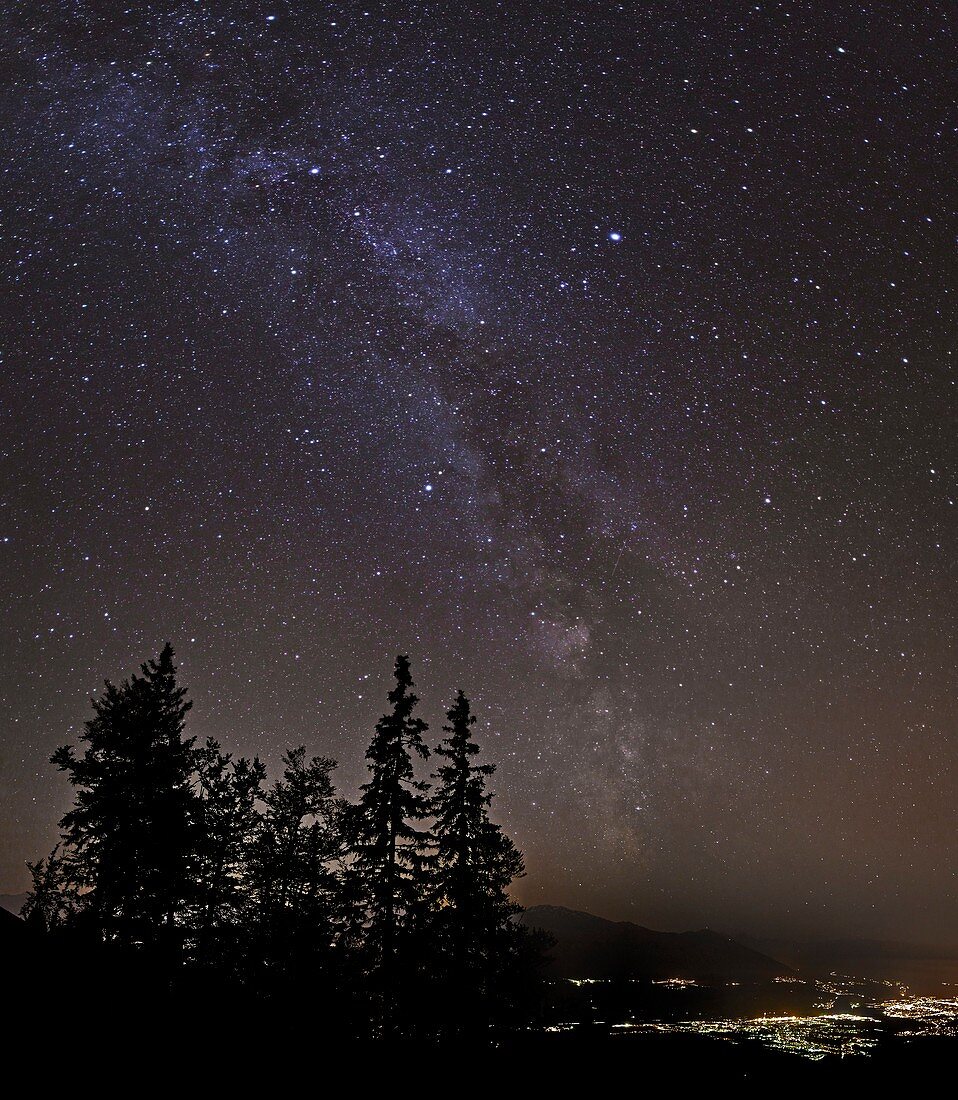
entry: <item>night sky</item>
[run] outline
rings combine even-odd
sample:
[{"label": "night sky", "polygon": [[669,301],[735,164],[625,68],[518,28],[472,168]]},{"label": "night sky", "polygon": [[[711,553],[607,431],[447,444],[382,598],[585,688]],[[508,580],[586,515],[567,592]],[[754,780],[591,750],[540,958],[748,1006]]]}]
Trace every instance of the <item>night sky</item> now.
[{"label": "night sky", "polygon": [[958,837],[955,298],[957,53],[950,5],[891,3],[408,4],[92,3],[7,3],[2,14],[0,493],[0,893],[26,890],[24,860],[47,853],[71,794],[48,753],[77,734],[101,679],[123,677],[170,638],[195,701],[191,731],[271,763],[291,744],[338,757],[341,788],[353,794],[398,651],[410,653],[432,744],[457,686],[472,696],[487,757],[498,762],[496,813],[527,856],[520,900],[564,904],[657,927],[958,942]]}]

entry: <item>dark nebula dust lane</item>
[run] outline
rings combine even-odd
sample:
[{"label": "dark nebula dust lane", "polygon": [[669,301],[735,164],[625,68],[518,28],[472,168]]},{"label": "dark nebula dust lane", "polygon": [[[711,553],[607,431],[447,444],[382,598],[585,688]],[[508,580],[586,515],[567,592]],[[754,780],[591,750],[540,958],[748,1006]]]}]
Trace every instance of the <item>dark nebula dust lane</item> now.
[{"label": "dark nebula dust lane", "polygon": [[457,686],[472,694],[496,778],[498,814],[527,855],[522,900],[564,903],[651,925],[958,942],[955,497],[956,42],[947,4],[538,4],[94,4],[72,1],[9,6],[1,13],[0,402],[1,893],[26,889],[24,861],[48,850],[69,794],[46,758],[87,718],[90,692],[172,641],[195,699],[192,730],[273,762],[289,744],[338,757],[343,789],[354,790],[397,651],[408,652],[434,734]]}]

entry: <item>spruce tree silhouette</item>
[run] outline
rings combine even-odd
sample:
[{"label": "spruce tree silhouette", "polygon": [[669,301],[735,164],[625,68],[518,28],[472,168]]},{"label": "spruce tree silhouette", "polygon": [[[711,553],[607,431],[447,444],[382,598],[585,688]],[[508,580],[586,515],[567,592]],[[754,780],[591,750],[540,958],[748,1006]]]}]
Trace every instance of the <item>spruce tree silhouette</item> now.
[{"label": "spruce tree silhouette", "polygon": [[250,1021],[280,1042],[307,1019],[337,1039],[378,1037],[479,1038],[493,1025],[526,1022],[538,988],[536,940],[513,919],[521,909],[508,896],[509,883],[523,872],[521,855],[488,814],[491,796],[484,787],[494,765],[477,763],[470,703],[460,690],[448,715],[433,799],[415,773],[414,760],[429,758],[407,656],[397,657],[389,710],[379,721],[365,757],[370,777],[352,807],[337,796],[332,778],[335,762],[299,747],[284,754],[282,777],[270,786],[260,760],[234,759],[212,739],[199,748],[184,730],[190,703],[178,680],[170,645],[126,682],[106,685],[80,738],[80,747],[63,746],[51,758],[75,787],[74,807],[61,819],[61,842],[48,858],[29,865],[34,885],[22,913],[47,946],[47,981],[66,973],[85,984],[88,1008],[114,1012],[117,997],[137,1008],[128,1019],[151,1019],[155,1028],[192,1010],[201,1020]]},{"label": "spruce tree silhouette", "polygon": [[440,954],[440,973],[446,999],[450,1002],[442,1017],[450,1034],[465,1035],[487,1026],[496,1020],[497,978],[502,976],[501,962],[515,953],[525,932],[513,921],[522,908],[507,893],[512,880],[525,874],[521,855],[500,827],[488,818],[492,796],[486,790],[486,779],[494,773],[495,765],[473,763],[480,749],[471,736],[476,721],[466,695],[460,690],[447,714],[449,723],[442,728],[448,735],[435,751],[446,761],[434,774],[435,788],[431,804],[434,819],[435,852],[433,858],[433,917]]},{"label": "spruce tree silhouette", "polygon": [[61,819],[64,872],[83,899],[83,910],[113,942],[151,954],[151,962],[168,975],[177,964],[181,945],[176,921],[195,894],[198,800],[191,781],[197,764],[193,738],[184,737],[185,718],[192,705],[184,688],[178,686],[172,648],[167,642],[158,658],[141,665],[141,673],[117,686],[107,681],[102,696],[93,700],[94,717],[86,722],[80,741],[84,748],[79,757],[72,746],[61,746],[50,758],[77,789],[74,808]]},{"label": "spruce tree silhouette", "polygon": [[31,889],[21,909],[21,916],[31,928],[40,933],[55,933],[68,926],[82,907],[82,898],[75,884],[70,878],[67,862],[60,853],[61,844],[57,844],[47,858],[32,862],[27,860],[27,867],[31,877]]},{"label": "spruce tree silhouette", "polygon": [[295,1003],[311,1003],[314,1013],[318,1002],[329,1005],[333,990],[333,948],[342,920],[340,871],[343,852],[342,825],[343,804],[336,796],[331,776],[336,762],[324,757],[307,758],[304,746],[285,753],[283,776],[261,795],[264,808],[249,851],[246,884],[250,903],[251,963],[257,993]]},{"label": "spruce tree silhouette", "polygon": [[188,919],[192,940],[192,959],[203,980],[198,984],[216,987],[224,981],[236,983],[247,961],[249,914],[249,856],[262,823],[261,803],[267,770],[259,760],[234,759],[211,738],[197,752],[197,784],[199,807],[194,908]]},{"label": "spruce tree silhouette", "polygon": [[425,795],[428,784],[415,780],[412,753],[424,759],[430,754],[421,737],[428,727],[424,720],[412,715],[419,698],[412,692],[413,684],[408,656],[398,655],[395,665],[395,686],[387,695],[393,709],[380,719],[366,755],[370,779],[361,789],[361,796],[352,813],[353,831],[352,888],[359,901],[372,980],[378,997],[379,1031],[389,1037],[397,1030],[401,940],[412,926],[425,895],[425,836],[412,824],[425,818],[429,807]]}]

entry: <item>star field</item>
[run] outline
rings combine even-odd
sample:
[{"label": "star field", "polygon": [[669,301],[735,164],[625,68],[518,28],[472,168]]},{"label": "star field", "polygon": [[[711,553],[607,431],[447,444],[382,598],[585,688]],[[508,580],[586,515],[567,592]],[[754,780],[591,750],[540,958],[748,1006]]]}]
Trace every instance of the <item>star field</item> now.
[{"label": "star field", "polygon": [[849,933],[953,943],[958,910],[956,679],[955,40],[945,4],[209,4],[91,5],[71,1],[13,6],[3,14],[2,265],[0,408],[1,890],[25,890],[24,860],[45,853],[69,793],[46,759],[87,718],[89,694],[172,640],[194,698],[193,732],[274,762],[289,744],[338,757],[343,789],[354,790],[396,651],[409,652],[432,738],[457,686],[472,695],[496,781],[498,815],[527,856],[521,900],[559,902],[659,927],[705,926],[773,934]]}]

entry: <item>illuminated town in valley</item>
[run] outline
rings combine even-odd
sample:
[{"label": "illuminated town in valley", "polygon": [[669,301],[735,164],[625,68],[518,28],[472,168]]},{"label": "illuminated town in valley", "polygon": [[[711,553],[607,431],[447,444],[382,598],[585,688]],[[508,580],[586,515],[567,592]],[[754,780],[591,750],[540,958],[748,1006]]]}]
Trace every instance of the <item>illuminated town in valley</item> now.
[{"label": "illuminated town in valley", "polygon": [[[691,979],[668,979],[655,982],[677,994],[668,1011],[669,1019],[637,1019],[614,1023],[595,1019],[590,1026],[608,1026],[609,1036],[620,1041],[651,1036],[697,1036],[737,1043],[753,1040],[769,1048],[813,1060],[835,1057],[868,1057],[881,1041],[958,1037],[958,988],[948,997],[909,996],[905,987],[891,982],[864,981],[848,976],[833,975],[820,981],[791,978],[778,979],[817,1001],[808,1012],[717,1018],[683,1018],[680,994],[704,987]],[[582,1021],[563,1021],[551,1024],[546,1030],[557,1034],[575,1032],[582,1028]],[[580,990],[608,984],[598,980],[566,979]]]}]

